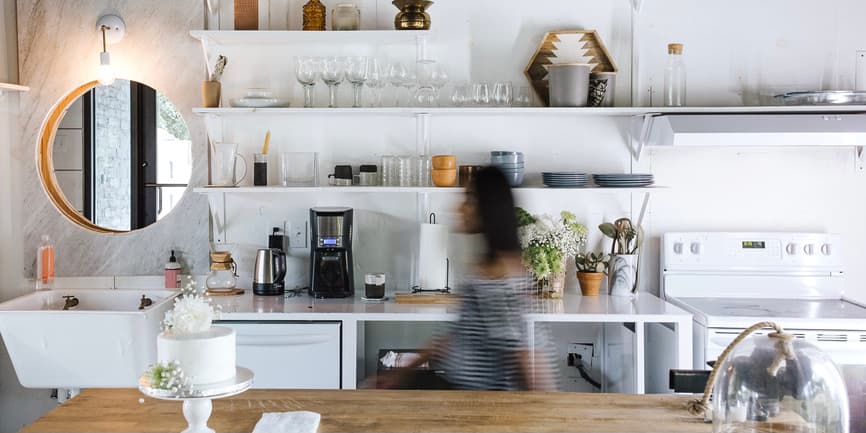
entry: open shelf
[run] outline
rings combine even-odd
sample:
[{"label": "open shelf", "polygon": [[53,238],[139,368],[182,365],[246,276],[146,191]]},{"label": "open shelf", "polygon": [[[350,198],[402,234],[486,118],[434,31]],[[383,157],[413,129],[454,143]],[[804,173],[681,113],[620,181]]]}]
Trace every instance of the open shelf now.
[{"label": "open shelf", "polygon": [[366,30],[350,31],[232,31],[191,30],[190,34],[193,38],[213,44],[222,45],[276,45],[299,44],[348,44],[359,45],[364,44],[377,45],[406,44],[415,43],[418,37],[430,37],[431,31]]},{"label": "open shelf", "polygon": [[[293,187],[267,186],[265,187],[202,187],[194,188],[194,192],[205,194],[227,193],[236,194],[275,193],[285,194],[292,193],[316,193],[325,192],[348,193],[463,193],[465,188],[457,187],[395,187],[373,186],[348,186],[344,187],[334,186],[306,187]],[[573,188],[551,188],[544,186],[527,186],[512,189],[515,193],[528,192],[564,192],[588,194],[649,193],[669,189],[661,186],[630,188],[607,188],[595,187]]]},{"label": "open shelf", "polygon": [[239,107],[193,108],[193,113],[204,116],[240,116],[245,115],[268,116],[301,115],[333,115],[338,116],[357,115],[404,116],[421,114],[444,115],[468,115],[539,116],[545,115],[627,117],[651,114],[780,114],[811,113],[866,113],[866,106],[750,106],[748,107],[574,107],[434,107],[332,108],[306,108],[300,107],[278,108],[245,108]]},{"label": "open shelf", "polygon": [[27,86],[9,83],[0,83],[0,95],[4,92],[29,92],[30,88]]}]

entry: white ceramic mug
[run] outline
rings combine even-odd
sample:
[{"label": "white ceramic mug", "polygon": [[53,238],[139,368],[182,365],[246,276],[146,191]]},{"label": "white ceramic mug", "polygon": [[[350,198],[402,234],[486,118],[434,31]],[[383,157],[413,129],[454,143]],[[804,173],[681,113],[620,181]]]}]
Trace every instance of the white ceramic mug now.
[{"label": "white ceramic mug", "polygon": [[[247,173],[247,163],[244,157],[237,153],[238,144],[233,143],[214,143],[214,154],[212,161],[213,166],[212,175],[213,186],[238,186],[243,180]],[[243,163],[243,173],[238,179],[236,176],[236,166],[238,157]]]}]

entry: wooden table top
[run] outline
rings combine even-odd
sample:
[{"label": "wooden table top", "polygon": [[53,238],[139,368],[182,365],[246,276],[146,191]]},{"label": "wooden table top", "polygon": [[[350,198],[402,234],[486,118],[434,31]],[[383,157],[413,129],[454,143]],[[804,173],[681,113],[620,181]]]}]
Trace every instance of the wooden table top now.
[{"label": "wooden table top", "polygon": [[[625,432],[706,433],[712,431],[712,425],[690,415],[684,408],[689,397],[673,395],[592,394],[567,393],[363,390],[320,391],[288,390],[250,390],[235,397],[214,401],[209,426],[219,432],[251,432],[262,413],[304,410],[321,413],[320,433],[336,432],[504,432]],[[187,427],[181,412],[181,403],[147,398],[136,389],[88,389],[23,429],[25,433],[70,432],[115,432],[119,433],[180,432]]]}]

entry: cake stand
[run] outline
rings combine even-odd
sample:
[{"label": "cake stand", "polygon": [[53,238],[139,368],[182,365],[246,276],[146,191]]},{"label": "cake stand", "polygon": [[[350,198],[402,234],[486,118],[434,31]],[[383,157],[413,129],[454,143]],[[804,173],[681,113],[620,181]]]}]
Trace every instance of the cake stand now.
[{"label": "cake stand", "polygon": [[251,387],[254,375],[251,370],[241,367],[236,367],[236,374],[234,379],[209,385],[205,387],[198,387],[190,393],[176,392],[168,390],[152,388],[149,379],[143,376],[139,379],[139,388],[142,393],[150,397],[163,400],[183,401],[183,414],[188,423],[188,428],[180,433],[216,433],[206,425],[212,411],[212,399],[224,398],[240,394]]}]

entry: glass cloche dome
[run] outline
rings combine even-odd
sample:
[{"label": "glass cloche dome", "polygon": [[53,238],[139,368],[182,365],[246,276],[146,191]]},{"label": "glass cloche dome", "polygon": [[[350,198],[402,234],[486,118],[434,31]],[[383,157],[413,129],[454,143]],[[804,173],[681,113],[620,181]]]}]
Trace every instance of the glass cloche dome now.
[{"label": "glass cloche dome", "polygon": [[794,338],[789,334],[775,332],[768,335],[754,336],[744,340],[732,350],[728,357],[719,365],[713,393],[713,430],[717,433],[778,432],[849,433],[849,405],[845,384],[839,371],[828,355],[809,343]]}]

